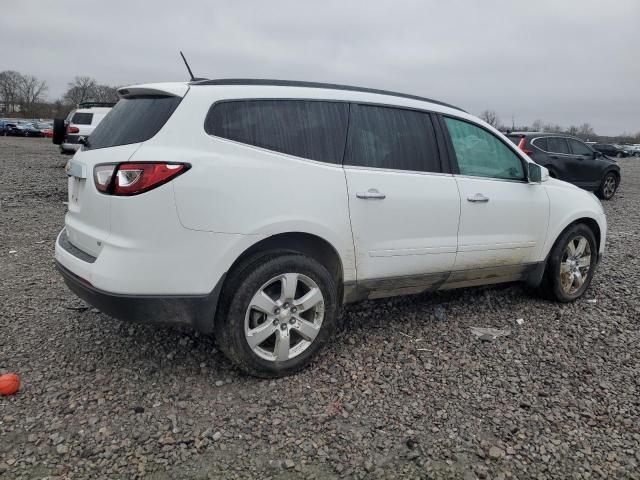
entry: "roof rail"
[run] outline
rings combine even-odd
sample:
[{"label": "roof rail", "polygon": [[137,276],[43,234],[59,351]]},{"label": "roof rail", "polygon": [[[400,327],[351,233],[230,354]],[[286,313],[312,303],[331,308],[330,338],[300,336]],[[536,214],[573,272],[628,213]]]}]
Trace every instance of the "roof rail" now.
[{"label": "roof rail", "polygon": [[114,106],[116,102],[101,102],[88,101],[84,102],[80,102],[77,107],[81,109],[86,108],[103,107],[110,108]]},{"label": "roof rail", "polygon": [[211,85],[249,85],[272,86],[284,86],[314,88],[328,89],[377,94],[392,96],[428,102],[455,109],[466,113],[463,109],[443,102],[419,96],[384,90],[336,84],[314,82],[286,80],[266,79],[216,79],[214,80],[197,80],[189,83],[194,86]]}]

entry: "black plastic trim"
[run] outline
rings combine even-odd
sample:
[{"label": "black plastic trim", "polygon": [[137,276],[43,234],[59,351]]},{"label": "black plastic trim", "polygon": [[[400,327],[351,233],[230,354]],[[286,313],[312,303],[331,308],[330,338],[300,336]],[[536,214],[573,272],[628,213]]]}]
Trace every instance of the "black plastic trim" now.
[{"label": "black plastic trim", "polygon": [[85,262],[90,263],[94,263],[97,259],[97,258],[80,249],[74,245],[69,241],[67,231],[63,230],[59,237],[58,242],[61,248],[62,248],[70,254],[79,259]]},{"label": "black plastic trim", "polygon": [[460,108],[447,103],[419,96],[384,90],[354,86],[315,82],[286,80],[268,79],[216,79],[214,80],[206,80],[191,82],[190,84],[194,86],[233,85],[262,86],[282,86],[293,87],[316,88],[335,90],[352,91],[356,92],[378,94],[428,102],[455,109],[467,113]]},{"label": "black plastic trim", "polygon": [[106,292],[94,287],[87,281],[78,276],[56,261],[56,265],[69,289],[79,297],[105,314],[121,320],[149,324],[166,324],[190,326],[200,332],[207,334],[213,331],[214,319],[220,293],[226,274],[222,276],[215,288],[209,294],[203,295],[129,295]]}]

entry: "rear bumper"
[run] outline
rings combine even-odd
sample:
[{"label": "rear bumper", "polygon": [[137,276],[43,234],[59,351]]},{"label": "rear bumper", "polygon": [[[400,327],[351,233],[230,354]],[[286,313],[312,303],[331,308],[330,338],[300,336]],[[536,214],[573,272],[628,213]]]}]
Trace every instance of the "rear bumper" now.
[{"label": "rear bumper", "polygon": [[211,333],[213,329],[213,322],[223,279],[216,286],[212,292],[206,295],[178,295],[174,296],[154,295],[128,295],[106,292],[95,287],[66,268],[56,260],[56,266],[69,289],[79,297],[102,312],[119,320],[150,324],[166,324],[190,326],[203,333]]}]

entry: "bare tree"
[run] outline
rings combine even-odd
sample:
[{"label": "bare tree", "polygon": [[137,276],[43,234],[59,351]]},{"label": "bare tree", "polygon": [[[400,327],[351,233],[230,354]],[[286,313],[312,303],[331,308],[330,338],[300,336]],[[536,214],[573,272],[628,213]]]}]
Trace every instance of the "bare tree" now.
[{"label": "bare tree", "polygon": [[21,77],[21,74],[15,71],[4,71],[0,73],[0,102],[2,106],[2,111],[8,114],[16,112],[19,108],[19,89]]},{"label": "bare tree", "polygon": [[480,118],[495,128],[500,128],[500,120],[496,112],[492,110],[486,110],[481,113]]},{"label": "bare tree", "polygon": [[20,75],[18,90],[19,103],[24,116],[27,117],[33,116],[35,110],[37,105],[45,100],[45,94],[48,89],[47,81],[41,80],[32,75]]},{"label": "bare tree", "polygon": [[68,83],[68,88],[63,97],[63,100],[70,105],[75,105],[87,101],[92,100],[96,92],[97,82],[92,78],[84,76],[76,76],[73,82]]},{"label": "bare tree", "polygon": [[544,124],[542,120],[540,119],[536,119],[532,124],[531,126],[532,130],[536,132],[540,132],[543,130],[544,126]]},{"label": "bare tree", "polygon": [[119,87],[114,87],[107,85],[100,84],[96,86],[93,99],[98,102],[117,102],[119,98],[118,96],[117,89]]},{"label": "bare tree", "polygon": [[578,128],[578,130],[577,135],[582,138],[586,140],[588,140],[593,137],[595,136],[595,132],[593,128],[590,124],[585,122],[581,124]]}]

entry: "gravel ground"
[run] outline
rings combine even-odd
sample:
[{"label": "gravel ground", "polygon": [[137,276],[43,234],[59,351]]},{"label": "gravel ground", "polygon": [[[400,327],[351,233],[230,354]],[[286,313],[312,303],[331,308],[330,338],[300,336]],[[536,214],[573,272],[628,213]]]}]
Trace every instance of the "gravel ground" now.
[{"label": "gravel ground", "polygon": [[[45,139],[0,138],[0,373],[17,372],[24,385],[17,395],[0,398],[0,478],[269,478],[280,479],[303,478],[640,478],[640,423],[639,376],[640,266],[636,250],[640,233],[640,159],[621,160],[623,183],[614,200],[606,203],[610,230],[606,255],[585,298],[568,306],[546,302],[521,285],[510,285],[471,289],[355,304],[343,311],[344,324],[332,343],[309,368],[294,377],[269,382],[240,375],[215,348],[212,339],[189,331],[122,323],[87,307],[67,290],[53,266],[54,239],[63,224],[67,184],[62,168],[67,160]],[[484,344],[469,332],[472,326],[508,328],[511,334]]]}]

